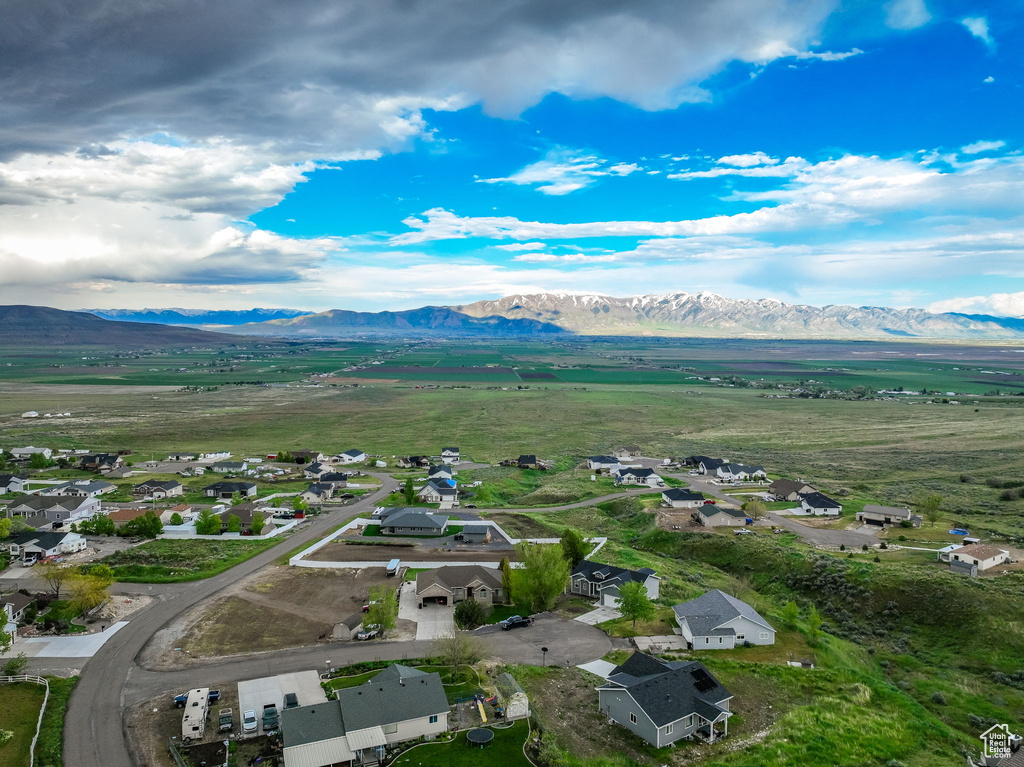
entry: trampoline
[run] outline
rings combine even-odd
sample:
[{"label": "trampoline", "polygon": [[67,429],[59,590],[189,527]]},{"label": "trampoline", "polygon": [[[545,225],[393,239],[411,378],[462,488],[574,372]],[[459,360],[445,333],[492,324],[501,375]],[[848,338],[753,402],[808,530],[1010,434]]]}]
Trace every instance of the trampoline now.
[{"label": "trampoline", "polygon": [[476,748],[483,748],[491,743],[494,737],[494,733],[490,729],[482,728],[479,728],[468,731],[466,737],[468,746]]}]

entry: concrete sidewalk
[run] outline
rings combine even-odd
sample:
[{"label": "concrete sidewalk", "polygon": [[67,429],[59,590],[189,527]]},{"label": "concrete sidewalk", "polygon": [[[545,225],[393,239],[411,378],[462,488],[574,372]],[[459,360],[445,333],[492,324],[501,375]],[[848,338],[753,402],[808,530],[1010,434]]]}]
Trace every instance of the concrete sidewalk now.
[{"label": "concrete sidewalk", "polygon": [[16,640],[10,651],[12,657],[22,652],[29,658],[83,658],[92,657],[115,633],[128,624],[128,620],[113,624],[103,632],[82,636],[40,637],[31,637]]},{"label": "concrete sidewalk", "polygon": [[594,625],[621,617],[621,613],[617,608],[605,606],[601,606],[589,612],[574,618],[574,620],[589,625]]}]

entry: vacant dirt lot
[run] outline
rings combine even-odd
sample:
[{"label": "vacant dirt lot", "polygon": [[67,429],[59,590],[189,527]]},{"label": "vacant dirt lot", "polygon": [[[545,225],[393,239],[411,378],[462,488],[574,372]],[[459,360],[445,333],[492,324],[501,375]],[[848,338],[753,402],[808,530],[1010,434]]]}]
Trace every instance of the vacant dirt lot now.
[{"label": "vacant dirt lot", "polygon": [[556,533],[539,521],[522,514],[511,514],[493,513],[487,515],[487,519],[496,523],[512,537],[525,538],[546,538],[555,537]]},{"label": "vacant dirt lot", "polygon": [[315,552],[306,559],[315,561],[330,562],[360,562],[387,561],[396,558],[407,561],[440,562],[497,562],[507,555],[512,562],[516,559],[514,550],[490,550],[470,544],[452,546],[447,549],[432,548],[427,546],[402,546],[353,544],[342,541],[334,541]]},{"label": "vacant dirt lot", "polygon": [[371,587],[381,584],[397,585],[394,578],[388,578],[383,568],[325,570],[272,566],[260,570],[214,598],[199,604],[157,635],[144,651],[143,664],[155,668],[176,668],[196,660],[240,653],[248,653],[311,645],[330,638],[335,624],[360,610],[368,600]]},{"label": "vacant dirt lot", "polygon": [[662,530],[713,533],[714,529],[699,524],[693,521],[692,516],[695,510],[691,509],[658,509],[656,513],[656,524]]}]

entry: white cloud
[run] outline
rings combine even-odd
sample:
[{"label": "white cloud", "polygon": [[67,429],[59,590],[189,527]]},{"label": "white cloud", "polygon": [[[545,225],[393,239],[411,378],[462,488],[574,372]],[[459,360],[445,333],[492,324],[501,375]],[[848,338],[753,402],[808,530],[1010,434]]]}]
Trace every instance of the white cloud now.
[{"label": "white cloud", "polygon": [[995,82],[995,78],[992,76],[988,76],[981,82],[988,84]]},{"label": "white cloud", "polygon": [[906,30],[918,28],[931,20],[931,15],[927,8],[924,0],[891,0],[884,5],[886,25],[894,29]]},{"label": "white cloud", "polygon": [[975,37],[982,41],[990,47],[995,43],[990,34],[987,19],[984,17],[966,17],[961,20],[961,24]]},{"label": "white cloud", "polygon": [[954,312],[972,314],[991,314],[989,315],[1021,318],[1024,317],[1024,291],[1015,293],[999,293],[985,296],[960,297],[936,301],[929,305],[928,310],[936,312]]},{"label": "white cloud", "polygon": [[[768,158],[772,163],[758,165],[753,162],[748,162],[749,167],[717,167],[706,170],[692,171],[692,170],[669,174],[667,178],[683,180],[701,178],[711,178],[727,176],[754,177],[772,177],[783,178],[794,177],[803,169],[809,166],[809,162],[799,157],[789,157],[781,163],[776,158]],[[757,155],[739,155],[734,158],[755,158]],[[728,158],[722,158],[719,162]]]},{"label": "white cloud", "polygon": [[723,156],[716,160],[716,164],[747,168],[762,165],[774,165],[779,163],[779,159],[771,157],[762,151],[758,151],[753,153]]},{"label": "white cloud", "polygon": [[795,58],[802,60],[808,59],[826,61],[841,61],[864,53],[864,51],[858,48],[854,48],[848,51],[842,52],[827,51],[819,52],[804,51],[795,54]]},{"label": "white cloud", "polygon": [[1006,146],[1006,142],[1001,140],[988,141],[986,140],[980,140],[961,147],[961,151],[966,154],[975,154],[994,151],[998,150]]},{"label": "white cloud", "polygon": [[565,264],[574,263],[604,263],[619,261],[620,257],[616,254],[596,255],[590,255],[582,253],[576,253],[559,255],[547,253],[530,253],[517,256],[512,260],[516,262],[535,263],[561,263]]},{"label": "white cloud", "polygon": [[557,147],[548,151],[543,159],[529,165],[507,177],[500,178],[478,179],[478,183],[496,184],[535,185],[536,190],[545,194],[559,196],[581,189],[595,182],[599,177],[614,176],[625,176],[641,169],[635,163],[619,163],[608,167],[607,161],[597,155],[563,147]]},{"label": "white cloud", "polygon": [[539,242],[530,242],[526,243],[512,243],[493,246],[499,249],[512,252],[521,251],[541,250],[546,247],[545,243]]}]

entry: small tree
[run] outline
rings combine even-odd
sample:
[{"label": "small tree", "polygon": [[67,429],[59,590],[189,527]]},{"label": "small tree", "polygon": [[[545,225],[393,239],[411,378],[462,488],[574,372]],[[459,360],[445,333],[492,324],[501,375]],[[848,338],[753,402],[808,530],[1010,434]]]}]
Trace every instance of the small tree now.
[{"label": "small tree", "polygon": [[107,577],[102,570],[86,567],[76,569],[68,582],[69,599],[76,610],[83,613],[93,609],[108,599],[107,589],[113,581],[112,575]]},{"label": "small tree", "polygon": [[575,568],[586,556],[588,552],[588,548],[585,540],[578,530],[574,528],[566,528],[562,533],[560,542],[562,549],[564,558],[569,562],[570,569]]},{"label": "small tree", "polygon": [[10,536],[12,525],[12,520],[8,518],[0,518],[0,538],[6,538]]},{"label": "small tree", "polygon": [[53,465],[53,462],[46,458],[45,454],[39,453],[34,453],[30,456],[29,463],[29,468],[36,470],[45,469]]},{"label": "small tree", "polygon": [[454,615],[455,624],[461,629],[466,630],[471,630],[483,624],[491,610],[483,603],[474,599],[467,599],[460,602],[455,606]]},{"label": "small tree", "polygon": [[47,583],[53,592],[55,599],[59,600],[61,591],[65,584],[73,574],[73,569],[59,564],[52,561],[45,561],[36,567],[36,574],[42,577]]},{"label": "small tree", "polygon": [[[12,645],[13,643],[13,635],[4,630],[4,626],[0,626],[0,654],[6,654]],[[6,616],[3,620],[6,622]]]},{"label": "small tree", "polygon": [[392,586],[382,585],[371,587],[370,592],[371,604],[364,620],[364,625],[376,625],[382,638],[389,631],[395,629],[398,613],[398,602],[395,590]]},{"label": "small tree", "polygon": [[506,603],[511,605],[514,601],[512,589],[512,574],[510,564],[508,557],[503,557],[499,565],[502,581],[502,586]]},{"label": "small tree", "polygon": [[250,525],[250,529],[253,535],[260,535],[265,527],[266,523],[265,517],[262,513],[256,512],[253,517]]},{"label": "small tree", "polygon": [[11,526],[9,531],[9,535],[17,535],[24,532],[30,532],[34,531],[34,528],[27,524],[22,517],[18,516],[10,520],[11,522]]},{"label": "small tree", "polygon": [[622,585],[619,589],[619,601],[618,608],[623,617],[631,619],[634,629],[638,620],[649,621],[655,617],[656,613],[655,606],[648,596],[644,584],[635,581],[631,581]]},{"label": "small tree", "polygon": [[219,533],[221,528],[221,518],[213,512],[211,508],[206,507],[201,509],[195,523],[196,533],[202,535],[214,535]]},{"label": "small tree", "polygon": [[15,676],[23,674],[28,665],[28,660],[26,655],[22,652],[15,657],[8,659],[0,670],[0,675],[9,676]]},{"label": "small tree", "polygon": [[404,497],[407,504],[411,504],[415,503],[416,499],[415,489],[411,478],[406,480],[404,487]]},{"label": "small tree", "polygon": [[816,607],[812,605],[809,612],[807,620],[808,630],[808,643],[812,646],[816,646],[820,641],[823,635],[822,627],[823,621]]},{"label": "small tree", "polygon": [[940,515],[940,508],[944,498],[938,494],[928,494],[918,499],[915,505],[918,513],[928,522],[930,526],[934,527]]},{"label": "small tree", "polygon": [[783,623],[791,628],[795,628],[799,615],[799,607],[795,602],[789,601],[782,607],[781,615]]},{"label": "small tree", "polygon": [[568,562],[564,557],[561,547],[556,545],[533,545],[526,543],[519,543],[516,548],[522,567],[520,572],[518,601],[530,606],[532,611],[544,611],[552,608],[557,597],[564,589],[568,580],[570,570]]},{"label": "small tree", "polygon": [[162,533],[163,529],[162,523],[157,515],[152,511],[147,511],[145,514],[126,523],[120,530],[120,535],[125,536],[138,536],[146,538],[155,538]]},{"label": "small tree", "polygon": [[230,533],[237,533],[241,532],[242,527],[241,518],[234,514],[230,514],[228,517],[226,530]]},{"label": "small tree", "polygon": [[178,526],[183,525],[184,521],[180,513],[174,512],[171,516],[170,521],[171,526]]},{"label": "small tree", "polygon": [[756,500],[751,500],[743,504],[742,508],[747,514],[751,518],[756,520],[764,517],[767,511],[767,507],[762,501]]},{"label": "small tree", "polygon": [[293,500],[292,507],[295,512],[305,511],[308,509],[308,505],[306,501],[300,495],[296,495]]},{"label": "small tree", "polygon": [[242,498],[240,493],[236,491],[232,493],[231,498],[231,505],[233,506],[237,505],[241,502]]},{"label": "small tree", "polygon": [[472,665],[484,659],[486,655],[482,645],[476,638],[468,634],[454,629],[434,639],[432,647],[432,655],[438,659],[439,664],[456,668],[463,665]]}]

